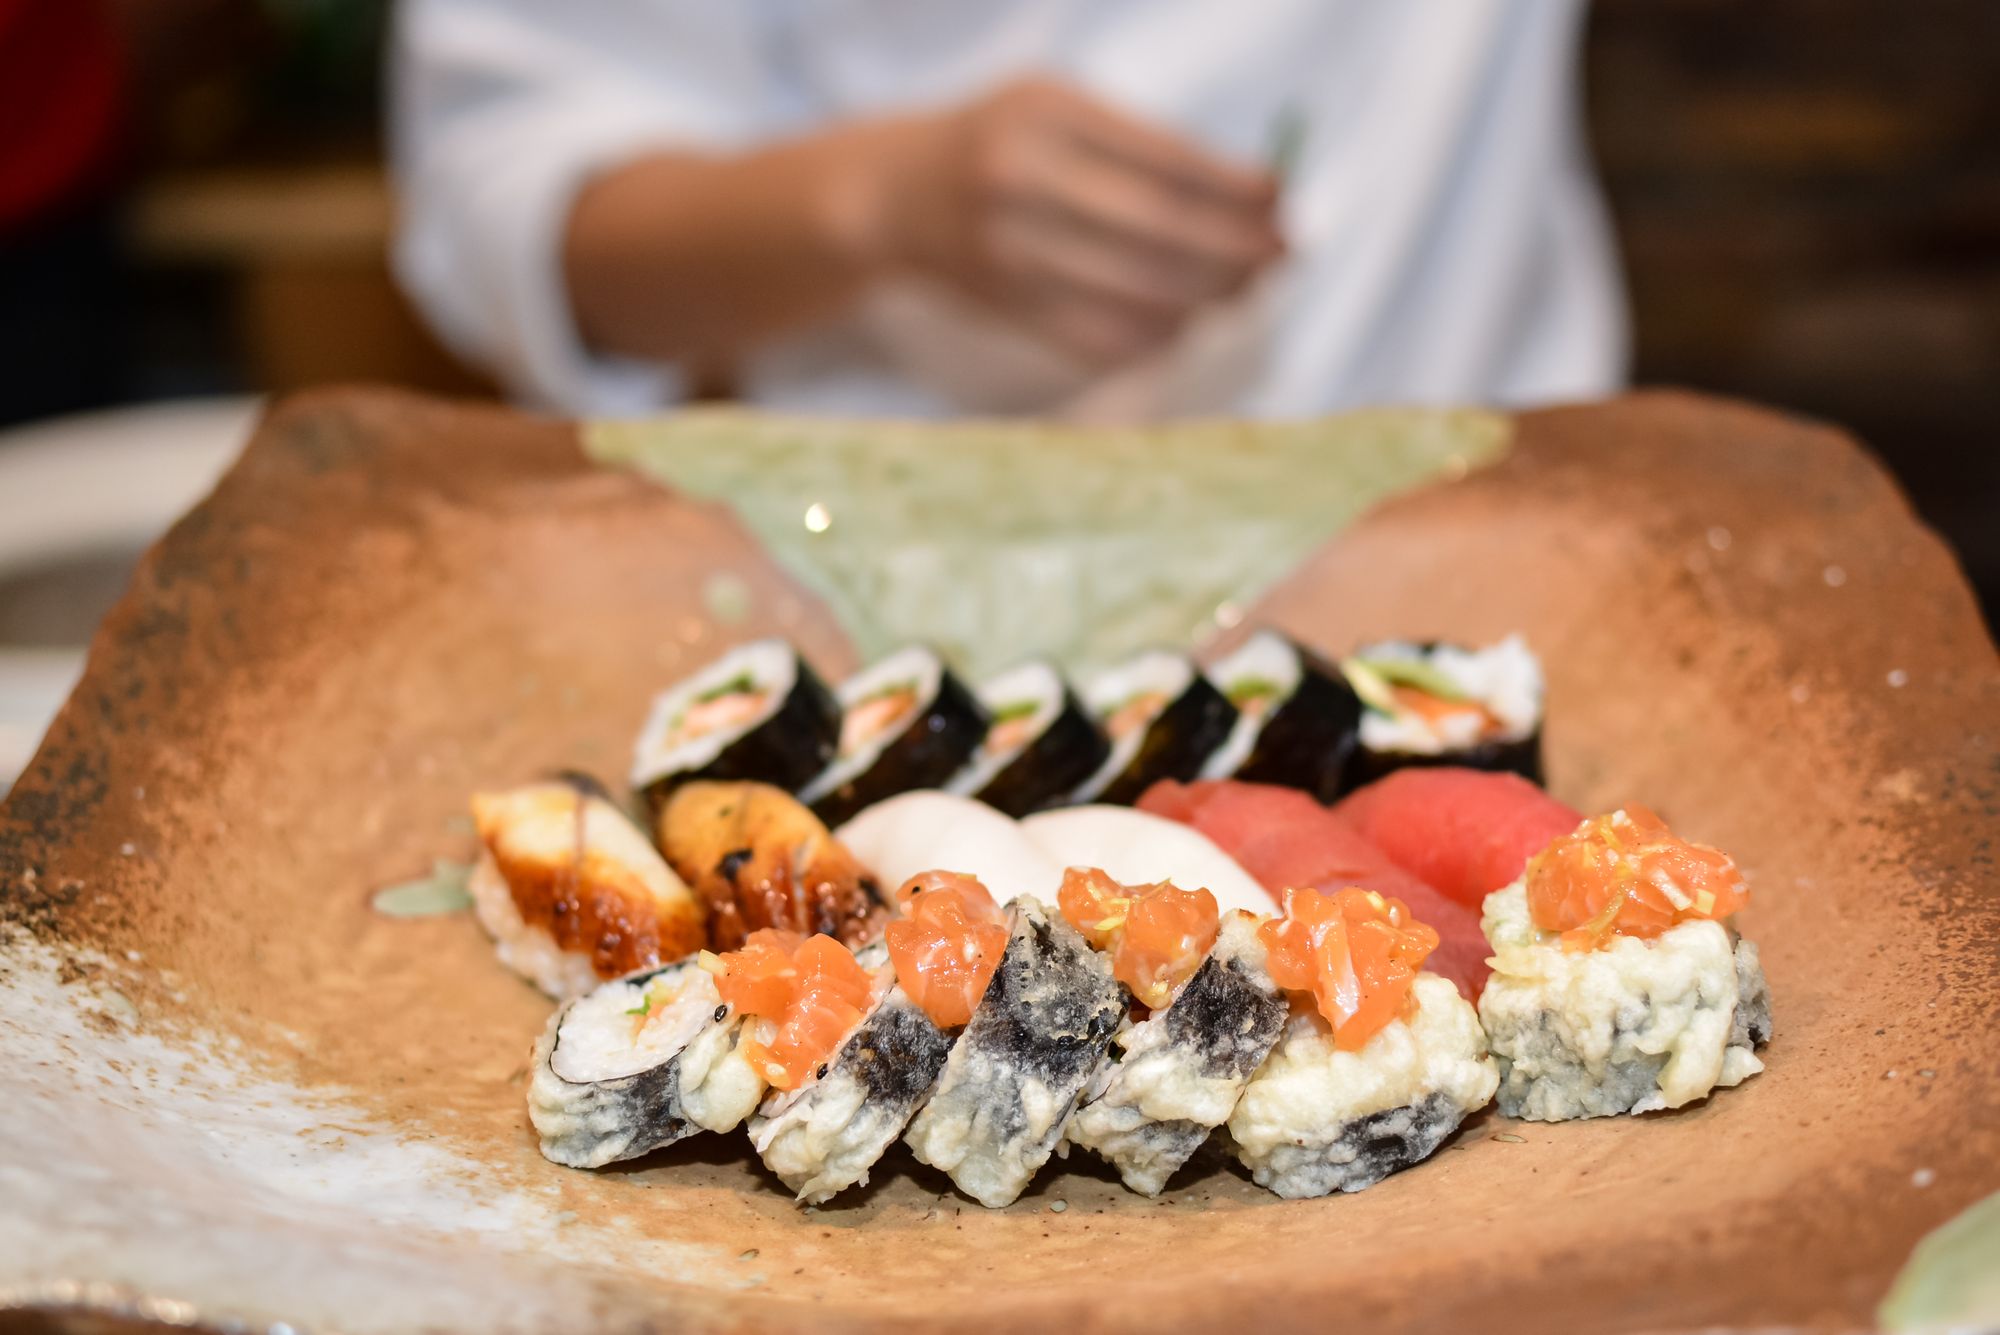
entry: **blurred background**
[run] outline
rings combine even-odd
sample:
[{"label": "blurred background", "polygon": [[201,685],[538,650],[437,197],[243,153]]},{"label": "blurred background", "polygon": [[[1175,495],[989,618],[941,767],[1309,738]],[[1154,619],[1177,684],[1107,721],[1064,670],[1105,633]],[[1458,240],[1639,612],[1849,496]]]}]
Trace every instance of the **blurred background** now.
[{"label": "blurred background", "polygon": [[[198,496],[246,427],[256,397],[334,381],[379,380],[448,394],[493,395],[493,386],[441,349],[396,290],[386,259],[394,206],[384,171],[381,56],[388,18],[386,0],[118,0],[105,21],[136,61],[116,95],[75,76],[56,90],[78,130],[66,150],[89,167],[63,208],[7,238],[0,295],[0,785],[13,750],[32,745],[25,702],[60,692],[82,643],[162,517]],[[1598,0],[1589,17],[1585,67],[1590,135],[1621,245],[1636,335],[1633,379],[1734,394],[1839,422],[1863,437],[1899,474],[1921,512],[1955,544],[1992,618],[2000,593],[2000,149],[2000,5],[1990,0],[1931,0],[1919,9],[1887,0]],[[77,497],[73,478],[118,472],[120,497]],[[46,49],[93,38],[72,22],[45,38]],[[105,410],[163,400],[181,407],[137,418]],[[0,135],[7,132],[9,101],[29,94],[0,87]]]}]

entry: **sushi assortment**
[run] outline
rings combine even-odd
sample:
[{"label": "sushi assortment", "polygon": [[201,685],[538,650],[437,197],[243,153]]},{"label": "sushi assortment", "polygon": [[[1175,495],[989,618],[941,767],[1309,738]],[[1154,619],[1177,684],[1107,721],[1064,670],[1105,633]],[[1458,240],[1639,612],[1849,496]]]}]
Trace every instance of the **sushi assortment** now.
[{"label": "sushi assortment", "polygon": [[1279,1197],[1356,1192],[1428,1157],[1480,1109],[1547,1122],[1680,1107],[1756,1075],[1773,1028],[1757,949],[1733,927],[1749,888],[1726,854],[1683,839],[1637,804],[1586,819],[1538,788],[1541,674],[1524,646],[1377,645],[1338,663],[1266,631],[1204,672],[1178,654],[1145,654],[1074,690],[1053,665],[1034,662],[969,690],[927,649],[897,653],[830,690],[789,646],[765,640],[730,653],[657,699],[636,750],[632,806],[578,775],[474,798],[482,855],[471,882],[478,916],[504,963],[561,1003],[534,1047],[527,1103],[543,1154],[566,1167],[603,1168],[699,1134],[737,1131],[801,1203],[818,1204],[860,1185],[898,1142],[983,1206],[1009,1205],[1058,1154],[1101,1157],[1133,1192],[1157,1196],[1197,1155],[1226,1156]]}]

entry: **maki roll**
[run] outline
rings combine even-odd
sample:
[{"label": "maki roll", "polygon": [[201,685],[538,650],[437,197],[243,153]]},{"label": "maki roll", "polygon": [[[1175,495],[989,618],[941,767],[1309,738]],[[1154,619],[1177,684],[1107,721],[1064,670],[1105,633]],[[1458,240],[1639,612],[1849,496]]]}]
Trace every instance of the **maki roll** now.
[{"label": "maki roll", "polygon": [[[1109,965],[1069,924],[1034,897],[1022,897],[1007,909],[1005,950],[948,1056],[935,1093],[912,1122],[905,1139],[918,1159],[947,1173],[961,1190],[988,1207],[1006,1206],[1017,1198],[1057,1146],[1070,1115],[1107,1048],[1125,1008],[1124,994]],[[914,963],[949,970],[949,951],[925,951]],[[961,987],[939,987],[950,1000],[970,1000]],[[899,958],[898,973],[907,980],[911,972]]]},{"label": "maki roll", "polygon": [[965,766],[987,735],[989,719],[982,705],[931,650],[913,645],[883,659],[844,682],[837,693],[842,712],[837,752],[831,764],[799,794],[829,826],[839,824],[874,802],[908,790],[940,787]]},{"label": "maki roll", "polygon": [[510,790],[476,794],[470,804],[482,851],[468,883],[477,919],[495,940],[500,960],[558,1001],[583,995],[606,981],[683,956],[705,944],[707,907],[661,858],[640,829],[593,779],[571,775]]},{"label": "maki roll", "polygon": [[1396,898],[1349,887],[1330,895],[1307,889],[1290,893],[1285,916],[1258,928],[1272,979],[1293,996],[1293,1013],[1271,1056],[1248,1084],[1227,1125],[1238,1156],[1259,1184],[1288,1199],[1359,1191],[1432,1154],[1463,1119],[1492,1099],[1499,1078],[1476,1013],[1449,980],[1418,970],[1439,939]]},{"label": "maki roll", "polygon": [[1098,769],[1110,752],[1110,744],[1102,729],[1051,664],[1037,661],[1018,666],[981,685],[978,695],[992,722],[980,749],[946,787],[952,793],[971,796],[1004,813],[1017,818],[1061,802]]},{"label": "maki roll", "polygon": [[1528,1120],[1551,1121],[1681,1107],[1763,1070],[1755,1051],[1772,1036],[1770,1000],[1754,944],[1735,936],[1726,920],[1749,899],[1740,873],[1725,853],[1679,839],[1653,813],[1637,805],[1585,821],[1534,857],[1520,880],[1486,898],[1483,924],[1495,954],[1494,972],[1480,1000],[1480,1012],[1501,1069],[1501,1112]]},{"label": "maki roll", "polygon": [[1299,788],[1327,802],[1339,793],[1344,770],[1357,743],[1363,708],[1359,697],[1338,668],[1277,632],[1264,629],[1210,668],[1209,675],[1239,713],[1227,740],[1204,762],[1201,778],[1230,778]]},{"label": "maki roll", "polygon": [[1348,767],[1343,788],[1348,791],[1405,766],[1446,765],[1515,773],[1539,784],[1543,775],[1541,748],[1544,684],[1539,662],[1520,635],[1513,635],[1492,646],[1474,650],[1446,644],[1385,643],[1367,647],[1341,663],[1342,671],[1365,707],[1359,724],[1359,745]]},{"label": "maki roll", "polygon": [[1218,917],[1215,900],[1206,890],[1184,891],[1169,884],[1123,887],[1100,871],[1073,867],[1065,876],[1059,901],[1065,917],[1112,961],[1113,973],[1146,1013],[1122,1025],[1067,1129],[1067,1142],[1093,1150],[1115,1166],[1128,1188],[1152,1197],[1227,1118],[1284,1029],[1290,1006],[1264,968],[1265,951],[1256,934],[1259,919],[1239,911]]},{"label": "maki roll", "polygon": [[1184,654],[1158,650],[1144,652],[1095,676],[1085,690],[1085,702],[1109,736],[1111,750],[1099,767],[1072,795],[1073,802],[1132,805],[1149,786],[1162,779],[1187,780],[1195,778],[1206,760],[1230,736],[1237,710]]},{"label": "maki roll", "polygon": [[772,928],[804,933],[825,933],[851,944],[873,939],[887,911],[876,880],[807,807],[781,789],[762,783],[701,781],[683,784],[667,799],[658,815],[656,837],[671,866],[709,906],[708,943],[720,950],[734,950],[759,929]]},{"label": "maki roll", "polygon": [[832,693],[790,645],[776,637],[741,645],[656,697],[635,746],[631,783],[656,812],[676,786],[690,779],[757,780],[794,792],[807,784],[833,760],[840,735],[840,712]]},{"label": "maki roll", "polygon": [[545,1158],[570,1167],[593,1168],[638,1156],[704,1130],[728,1132],[750,1115],[766,1087],[743,1044],[743,1017],[723,999],[699,957],[690,958],[606,983],[556,1012],[535,1045],[528,1099],[530,1116]]},{"label": "maki roll", "polygon": [[773,1080],[773,1090],[748,1125],[750,1140],[764,1162],[804,1204],[820,1204],[850,1186],[866,1184],[871,1168],[897,1139],[934,1087],[953,1042],[895,980],[887,946],[876,942],[853,957],[867,977],[872,1004],[835,1038],[825,1060],[807,1063],[803,1079],[789,1085]]}]

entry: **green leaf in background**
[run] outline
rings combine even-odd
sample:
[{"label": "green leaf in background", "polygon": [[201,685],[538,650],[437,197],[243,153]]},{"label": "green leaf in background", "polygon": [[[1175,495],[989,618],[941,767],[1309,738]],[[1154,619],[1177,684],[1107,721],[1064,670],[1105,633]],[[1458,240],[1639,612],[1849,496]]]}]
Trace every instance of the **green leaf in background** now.
[{"label": "green leaf in background", "polygon": [[375,911],[391,917],[410,918],[436,916],[459,912],[471,907],[473,902],[468,886],[471,867],[439,858],[429,875],[380,889],[373,897],[371,904]]},{"label": "green leaf in background", "polygon": [[2000,1330],[2000,1192],[1986,1197],[1921,1239],[1876,1314],[1883,1330],[1903,1335],[1933,1332]]},{"label": "green leaf in background", "polygon": [[590,424],[585,447],[601,462],[635,468],[690,494],[728,503],[790,573],[827,602],[867,660],[913,640],[935,645],[959,668],[981,677],[1032,656],[1049,656],[1078,673],[1150,645],[1198,643],[1238,622],[1248,604],[1366,508],[1394,493],[1491,462],[1505,452],[1512,428],[1502,415],[1470,411],[1381,410],[1289,423],[1194,422],[1125,429],[980,422],[921,424],[797,419],[733,409],[700,409],[656,420]]}]

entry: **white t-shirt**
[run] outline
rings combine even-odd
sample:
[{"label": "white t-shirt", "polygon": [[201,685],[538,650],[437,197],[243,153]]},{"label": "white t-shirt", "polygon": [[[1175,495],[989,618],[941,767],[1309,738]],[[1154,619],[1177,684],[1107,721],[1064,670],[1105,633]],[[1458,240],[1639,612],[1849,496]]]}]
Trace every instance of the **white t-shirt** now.
[{"label": "white t-shirt", "polygon": [[739,366],[739,389],[753,403],[797,411],[897,416],[1024,412],[1092,419],[1193,415],[1296,416],[1374,403],[1525,403],[1603,394],[1622,380],[1628,339],[1614,253],[1579,131],[1578,0],[465,0],[405,0],[398,8],[394,147],[404,212],[395,258],[402,280],[451,346],[536,404],[594,416],[648,412],[680,396],[676,370],[596,355],[579,342],[559,268],[560,235],[578,186],[594,173],[658,148],[745,149],[847,117],[956,102],[1023,73],[1054,75],[1243,162],[1268,162],[1277,125],[1295,115],[1304,133],[1281,205],[1290,255],[1242,298],[1198,317],[1162,355],[1109,376],[1089,374],[975,306],[920,283],[884,287],[837,323],[774,341]]}]

